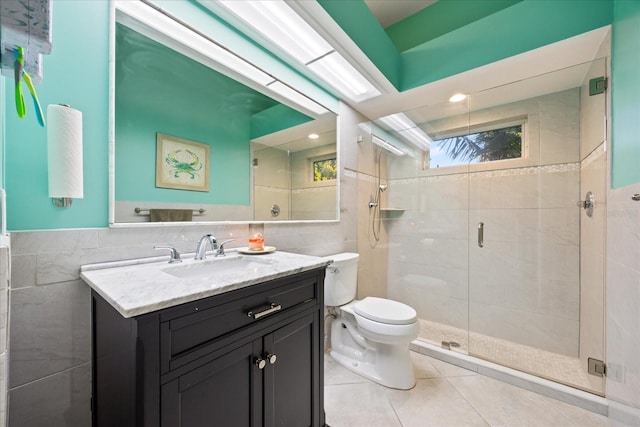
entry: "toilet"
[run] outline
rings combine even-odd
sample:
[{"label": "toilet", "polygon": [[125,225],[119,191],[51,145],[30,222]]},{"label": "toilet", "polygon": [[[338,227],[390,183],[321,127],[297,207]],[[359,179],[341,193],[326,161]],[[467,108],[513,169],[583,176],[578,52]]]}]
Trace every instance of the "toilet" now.
[{"label": "toilet", "polygon": [[415,377],[409,351],[409,343],[418,336],[419,329],[416,310],[399,302],[377,297],[367,297],[361,300],[355,300],[357,287],[357,266],[359,254],[353,253],[343,253],[325,258],[334,260],[327,268],[324,286],[325,305],[334,317],[331,323],[331,357],[341,365],[354,372],[387,387],[398,389],[412,389],[415,384]]}]

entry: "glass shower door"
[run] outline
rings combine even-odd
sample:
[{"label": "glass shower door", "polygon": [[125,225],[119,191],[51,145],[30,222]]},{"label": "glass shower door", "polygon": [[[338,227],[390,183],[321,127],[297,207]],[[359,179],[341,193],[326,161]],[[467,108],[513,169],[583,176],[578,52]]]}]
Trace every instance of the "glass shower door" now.
[{"label": "glass shower door", "polygon": [[469,190],[468,165],[464,159],[458,158],[453,161],[443,156],[450,147],[441,147],[433,141],[449,138],[452,131],[466,133],[468,121],[468,107],[466,101],[454,104],[450,103],[431,105],[377,120],[375,125],[406,151],[405,155],[389,156],[387,168],[388,187],[386,204],[400,210],[386,215],[385,227],[388,232],[388,297],[412,306],[417,312],[420,324],[419,340],[464,353],[468,352],[468,254]]},{"label": "glass shower door", "polygon": [[[581,389],[603,394],[602,379],[594,380],[587,372],[587,352],[602,358],[603,334],[597,331],[603,327],[603,315],[594,308],[587,316],[585,299],[603,294],[603,271],[592,274],[600,277],[585,296],[584,279],[581,287],[581,255],[585,254],[584,237],[581,233],[582,210],[575,205],[582,197],[581,181],[586,158],[591,154],[596,164],[604,158],[592,153],[604,151],[602,138],[585,154],[585,134],[599,130],[584,130],[594,119],[603,124],[604,94],[597,99],[589,95],[589,76],[597,73],[598,66],[590,63],[558,71],[471,95],[469,102],[469,125],[481,132],[493,132],[516,125],[520,126],[521,155],[501,158],[494,152],[492,161],[469,164],[469,353],[474,356]],[[504,149],[515,141],[493,135],[494,148]],[[594,227],[593,234],[604,231],[603,216]],[[599,252],[601,259],[593,261],[604,265],[603,252]]]}]

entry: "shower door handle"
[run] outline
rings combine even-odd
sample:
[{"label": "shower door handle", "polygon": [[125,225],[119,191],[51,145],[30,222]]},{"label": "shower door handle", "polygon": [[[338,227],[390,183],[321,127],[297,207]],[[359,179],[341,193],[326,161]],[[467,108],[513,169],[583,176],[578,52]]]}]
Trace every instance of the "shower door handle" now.
[{"label": "shower door handle", "polygon": [[481,249],[483,247],[484,243],[484,224],[483,222],[479,222],[477,228],[478,228],[477,235],[478,245]]}]

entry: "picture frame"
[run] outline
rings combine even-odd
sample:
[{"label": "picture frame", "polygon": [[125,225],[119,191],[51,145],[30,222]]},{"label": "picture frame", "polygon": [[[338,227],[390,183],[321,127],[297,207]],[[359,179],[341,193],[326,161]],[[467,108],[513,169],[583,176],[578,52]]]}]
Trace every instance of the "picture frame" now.
[{"label": "picture frame", "polygon": [[156,187],[174,189],[207,192],[209,191],[210,147],[209,145],[164,134],[156,133]]}]

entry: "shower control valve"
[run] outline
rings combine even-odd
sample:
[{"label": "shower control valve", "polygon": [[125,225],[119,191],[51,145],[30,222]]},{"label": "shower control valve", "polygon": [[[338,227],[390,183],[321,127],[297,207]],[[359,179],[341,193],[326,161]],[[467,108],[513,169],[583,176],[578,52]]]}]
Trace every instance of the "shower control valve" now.
[{"label": "shower control valve", "polygon": [[582,208],[585,209],[587,216],[591,217],[593,214],[593,210],[595,205],[594,196],[592,192],[588,191],[585,197],[585,201],[578,201],[576,204],[577,206]]}]

